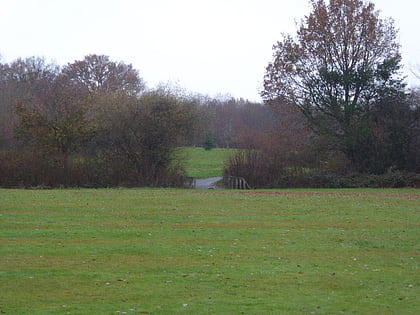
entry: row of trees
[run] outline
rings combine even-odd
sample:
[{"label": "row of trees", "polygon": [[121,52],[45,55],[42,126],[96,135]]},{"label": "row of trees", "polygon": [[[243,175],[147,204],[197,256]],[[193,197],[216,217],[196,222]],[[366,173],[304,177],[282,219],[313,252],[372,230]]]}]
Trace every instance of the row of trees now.
[{"label": "row of trees", "polygon": [[3,147],[9,150],[3,150],[1,163],[2,179],[4,185],[85,185],[104,186],[117,185],[123,183],[127,185],[172,185],[177,179],[178,172],[170,157],[181,138],[194,123],[194,113],[188,103],[163,88],[146,92],[144,83],[137,71],[127,64],[110,61],[107,56],[90,55],[81,61],[77,61],[62,68],[46,64],[43,59],[38,58],[20,59],[9,65],[2,64],[2,105]]},{"label": "row of trees", "polygon": [[265,105],[224,97],[214,98],[190,94],[178,88],[165,86],[149,90],[135,68],[122,62],[115,62],[103,55],[91,55],[62,67],[46,63],[44,59],[36,57],[0,64],[0,185],[82,185],[105,186],[127,185],[140,186],[158,186],[181,185],[184,171],[175,151],[181,146],[233,147],[247,149],[231,159],[226,168],[226,175],[244,176],[254,187],[286,185],[291,177],[324,174],[382,174],[396,170],[419,172],[420,140],[420,91],[406,87],[401,71],[401,59],[396,29],[391,19],[381,19],[373,4],[359,0],[311,0],[313,10],[302,21],[295,36],[287,35],[273,47],[273,60],[267,67],[261,94]]},{"label": "row of trees", "polygon": [[211,98],[199,95],[193,95],[173,86],[161,86],[155,89],[147,89],[137,70],[122,62],[117,63],[102,55],[88,55],[84,59],[61,67],[46,63],[43,58],[33,57],[0,64],[0,185],[7,186],[62,186],[169,186],[182,184],[183,164],[176,150],[181,146],[201,146],[207,139],[213,146],[226,147],[245,146],[243,134],[251,130],[255,136],[266,131],[268,125],[261,120],[270,120],[270,109],[242,100],[236,100],[230,97]]}]

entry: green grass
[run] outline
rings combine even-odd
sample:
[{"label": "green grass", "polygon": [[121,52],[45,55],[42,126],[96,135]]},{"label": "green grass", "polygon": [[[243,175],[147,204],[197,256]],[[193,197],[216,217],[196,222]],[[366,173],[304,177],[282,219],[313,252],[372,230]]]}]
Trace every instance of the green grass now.
[{"label": "green grass", "polygon": [[418,260],[420,190],[360,190],[210,191],[149,189],[67,190],[0,190],[0,313],[9,314],[172,314],[418,314],[420,310]]},{"label": "green grass", "polygon": [[187,164],[186,167],[187,171],[187,175],[199,179],[215,177],[223,176],[223,170],[225,163],[228,158],[235,150],[233,149],[225,149],[217,148],[207,151],[203,148],[183,148],[182,150],[186,157]]}]

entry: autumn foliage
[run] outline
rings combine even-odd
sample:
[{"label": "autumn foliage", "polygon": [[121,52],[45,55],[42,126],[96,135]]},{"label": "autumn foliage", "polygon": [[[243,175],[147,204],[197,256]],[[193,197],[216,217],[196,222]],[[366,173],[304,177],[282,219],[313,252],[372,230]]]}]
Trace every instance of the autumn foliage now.
[{"label": "autumn foliage", "polygon": [[[245,177],[252,187],[343,187],[374,186],[382,180],[361,179],[365,175],[369,176],[409,171],[418,173],[419,157],[419,138],[420,112],[418,92],[406,89],[401,72],[401,59],[397,38],[398,34],[392,19],[381,19],[373,3],[356,0],[331,0],[328,4],[322,0],[311,0],[312,12],[301,21],[295,36],[287,35],[273,46],[273,61],[268,64],[261,94],[266,104],[272,108],[277,119],[276,126],[259,146],[258,150],[241,152],[229,161],[226,174]],[[400,184],[396,175],[395,186]]]},{"label": "autumn foliage", "polygon": [[[310,14],[302,19],[295,35],[286,35],[273,46],[273,59],[267,66],[261,93],[264,104],[223,96],[215,98],[194,94],[173,86],[162,86],[148,90],[138,71],[129,64],[113,61],[107,56],[93,54],[62,67],[46,63],[44,59],[33,57],[0,64],[0,186],[74,186],[97,187],[124,186],[182,186],[183,164],[176,151],[183,146],[205,146],[209,151],[214,147],[241,149],[226,164],[225,175],[244,177],[252,187],[345,187],[370,186],[389,181],[394,185],[416,181],[411,175],[404,177],[404,172],[419,173],[420,158],[420,92],[416,89],[408,89],[403,78],[397,30],[392,19],[381,18],[373,3],[357,0],[311,0],[312,8]],[[374,176],[386,176],[384,180]]]},{"label": "autumn foliage", "polygon": [[330,151],[345,157],[351,171],[381,174],[391,169],[414,170],[418,164],[417,149],[415,145],[419,123],[419,105],[410,98],[411,92],[406,89],[401,72],[401,59],[397,37],[397,32],[392,19],[381,19],[373,3],[356,0],[331,0],[328,5],[322,0],[312,0],[312,12],[302,20],[295,36],[287,35],[273,47],[273,61],[267,66],[263,90],[261,94],[267,104],[275,108],[294,106],[301,111],[313,131],[317,135],[324,152]]},{"label": "autumn foliage", "polygon": [[5,119],[0,154],[0,185],[8,187],[20,186],[24,187],[33,186],[51,187],[64,186],[104,187],[111,186],[174,186],[182,184],[183,166],[177,161],[175,151],[189,133],[194,133],[195,109],[188,100],[168,89],[161,88],[146,91],[142,80],[131,66],[123,63],[115,63],[105,56],[89,55],[84,60],[75,62],[66,66],[61,70],[45,63],[42,59],[32,58],[17,61],[9,65],[2,65],[2,92],[6,94],[1,103],[2,111],[14,122],[8,125]]}]

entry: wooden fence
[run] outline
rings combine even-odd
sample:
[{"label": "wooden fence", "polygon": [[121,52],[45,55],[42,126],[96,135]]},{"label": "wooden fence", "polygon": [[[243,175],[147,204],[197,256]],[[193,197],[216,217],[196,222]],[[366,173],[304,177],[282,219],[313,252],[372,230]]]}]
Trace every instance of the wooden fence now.
[{"label": "wooden fence", "polygon": [[242,177],[231,176],[227,177],[227,185],[229,189],[250,189],[250,187],[246,181],[243,177]]}]

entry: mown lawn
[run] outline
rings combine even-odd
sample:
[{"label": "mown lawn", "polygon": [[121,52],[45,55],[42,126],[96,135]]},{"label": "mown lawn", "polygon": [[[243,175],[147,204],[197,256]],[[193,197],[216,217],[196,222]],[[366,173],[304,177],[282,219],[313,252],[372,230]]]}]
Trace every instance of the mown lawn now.
[{"label": "mown lawn", "polygon": [[419,295],[419,190],[359,190],[207,191],[150,189],[0,190],[0,312],[7,314],[281,314],[416,314],[420,312]]},{"label": "mown lawn", "polygon": [[207,151],[203,148],[182,148],[182,153],[186,159],[186,167],[187,175],[200,179],[218,177],[223,175],[223,169],[227,160],[236,150],[234,149],[229,149],[217,148]]}]

